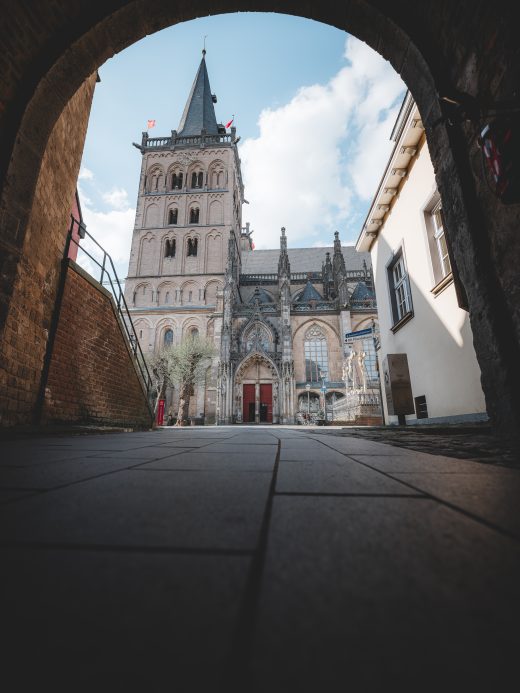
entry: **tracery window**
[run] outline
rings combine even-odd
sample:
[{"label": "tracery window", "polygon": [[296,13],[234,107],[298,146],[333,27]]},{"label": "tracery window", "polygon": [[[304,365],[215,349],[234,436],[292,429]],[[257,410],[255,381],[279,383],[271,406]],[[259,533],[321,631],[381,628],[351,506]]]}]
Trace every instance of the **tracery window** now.
[{"label": "tracery window", "polygon": [[164,346],[167,347],[172,345],[173,343],[173,330],[169,328],[164,332]]},{"label": "tracery window", "polygon": [[328,353],[326,336],[322,330],[318,325],[312,325],[305,334],[304,347],[306,378],[306,382],[318,382],[325,378],[328,372]]},{"label": "tracery window", "polygon": [[270,336],[266,328],[256,322],[248,331],[245,338],[246,351],[270,351],[271,341]]}]

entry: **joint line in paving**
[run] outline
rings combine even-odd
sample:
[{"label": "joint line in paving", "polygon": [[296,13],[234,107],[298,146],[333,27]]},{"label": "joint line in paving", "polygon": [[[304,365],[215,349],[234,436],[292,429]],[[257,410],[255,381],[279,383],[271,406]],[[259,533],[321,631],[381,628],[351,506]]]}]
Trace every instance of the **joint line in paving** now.
[{"label": "joint line in paving", "polygon": [[231,643],[231,650],[228,665],[223,670],[223,676],[218,690],[222,693],[244,692],[244,683],[248,675],[248,668],[253,642],[253,638],[257,621],[261,586],[264,569],[273,502],[275,494],[281,447],[281,442],[278,438],[278,444],[277,453],[273,469],[272,476],[256,549],[253,555],[237,618],[237,623]]}]

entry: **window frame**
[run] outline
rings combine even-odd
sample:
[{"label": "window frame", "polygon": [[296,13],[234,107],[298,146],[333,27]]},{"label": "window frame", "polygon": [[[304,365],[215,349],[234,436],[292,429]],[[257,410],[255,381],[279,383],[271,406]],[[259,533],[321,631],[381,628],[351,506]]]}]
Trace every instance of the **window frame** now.
[{"label": "window frame", "polygon": [[[387,274],[387,281],[390,298],[390,302],[392,318],[392,323],[391,330],[395,332],[413,317],[413,303],[409,277],[403,243],[396,252],[395,251],[386,266]],[[402,268],[401,274],[396,278],[396,273],[395,271],[398,267]],[[401,309],[404,303],[406,310]]]},{"label": "window frame", "polygon": [[[329,353],[327,336],[323,330],[319,325],[311,325],[304,334],[303,346],[305,369],[305,376],[306,382],[313,383],[319,383],[329,375]],[[317,332],[314,335],[310,334],[313,329]]]}]

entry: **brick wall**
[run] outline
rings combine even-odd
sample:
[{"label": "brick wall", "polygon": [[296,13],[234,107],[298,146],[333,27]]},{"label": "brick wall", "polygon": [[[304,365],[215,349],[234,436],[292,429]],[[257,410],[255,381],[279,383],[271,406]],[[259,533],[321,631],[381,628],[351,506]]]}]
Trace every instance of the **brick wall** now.
[{"label": "brick wall", "polygon": [[42,423],[76,423],[115,426],[150,427],[151,415],[146,396],[124,336],[110,294],[71,261],[67,270],[58,324],[54,341],[45,393]]},{"label": "brick wall", "polygon": [[[5,307],[5,322],[0,337],[0,426],[25,425],[33,422],[39,391],[49,332],[53,316],[66,237],[70,222],[71,202],[74,196],[96,78],[95,73],[79,89],[65,108],[50,134],[42,161],[25,235],[19,249],[12,238],[7,253],[0,253],[1,288],[6,290],[2,303]],[[21,170],[17,174],[22,177],[30,174]]]}]

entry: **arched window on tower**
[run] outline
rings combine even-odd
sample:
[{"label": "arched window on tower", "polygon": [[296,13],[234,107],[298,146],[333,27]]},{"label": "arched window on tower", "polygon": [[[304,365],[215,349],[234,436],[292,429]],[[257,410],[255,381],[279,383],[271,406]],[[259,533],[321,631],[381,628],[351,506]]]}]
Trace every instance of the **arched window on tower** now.
[{"label": "arched window on tower", "polygon": [[171,189],[176,189],[178,182],[177,174],[175,173],[172,174],[171,183]]},{"label": "arched window on tower", "polygon": [[168,224],[170,225],[174,225],[178,223],[178,209],[171,209],[169,210],[168,219]]},{"label": "arched window on tower", "polygon": [[189,238],[187,244],[187,256],[193,256],[193,257],[197,256],[198,244],[198,239],[196,238]]},{"label": "arched window on tower", "polygon": [[171,346],[173,343],[173,330],[169,328],[164,332],[164,336],[163,343],[164,341],[164,346],[167,347]]},{"label": "arched window on tower", "polygon": [[174,239],[167,239],[165,243],[165,257],[173,258],[175,257],[176,245],[176,240]]},{"label": "arched window on tower", "polygon": [[199,217],[200,211],[198,207],[195,207],[190,209],[190,224],[195,224],[199,223]]},{"label": "arched window on tower", "polygon": [[193,339],[198,337],[199,336],[199,332],[197,328],[195,327],[194,327],[189,330],[189,336]]},{"label": "arched window on tower", "polygon": [[203,184],[203,172],[201,171],[194,171],[192,174],[191,183],[191,187],[194,188],[202,188]]},{"label": "arched window on tower", "polygon": [[315,383],[320,381],[328,374],[328,353],[326,336],[322,330],[318,325],[312,325],[305,334],[304,346],[306,381]]}]

